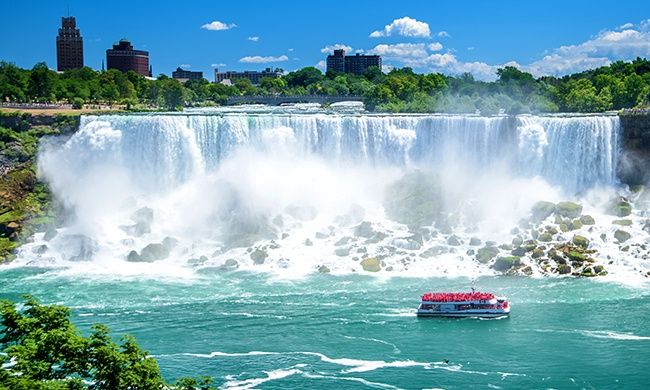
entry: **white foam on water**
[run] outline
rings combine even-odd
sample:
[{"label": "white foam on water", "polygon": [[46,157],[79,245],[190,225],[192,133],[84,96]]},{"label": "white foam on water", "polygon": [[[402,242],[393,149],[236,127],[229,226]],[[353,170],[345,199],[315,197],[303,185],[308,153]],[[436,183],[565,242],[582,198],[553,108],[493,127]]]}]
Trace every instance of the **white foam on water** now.
[{"label": "white foam on water", "polygon": [[628,333],[624,333],[609,331],[594,331],[584,330],[578,332],[581,334],[590,337],[604,339],[622,340],[629,341],[645,341],[650,340],[650,336],[639,336],[634,334]]},{"label": "white foam on water", "polygon": [[279,369],[271,371],[265,372],[266,377],[260,378],[254,378],[242,380],[230,380],[224,383],[222,387],[227,389],[240,390],[252,389],[264,383],[271,381],[282,379],[293,375],[302,373],[302,371],[293,367],[288,369]]}]

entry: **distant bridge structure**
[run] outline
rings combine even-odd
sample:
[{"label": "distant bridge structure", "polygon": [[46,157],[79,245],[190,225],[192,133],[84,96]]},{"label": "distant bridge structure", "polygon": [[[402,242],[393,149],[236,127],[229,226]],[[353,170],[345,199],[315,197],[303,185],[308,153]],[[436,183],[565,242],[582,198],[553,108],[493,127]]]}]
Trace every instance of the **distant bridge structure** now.
[{"label": "distant bridge structure", "polygon": [[293,96],[277,95],[257,95],[255,96],[233,96],[228,98],[226,103],[227,105],[248,104],[261,104],[277,106],[278,105],[292,103],[311,103],[328,104],[347,101],[363,101],[363,96],[353,95],[297,95]]}]

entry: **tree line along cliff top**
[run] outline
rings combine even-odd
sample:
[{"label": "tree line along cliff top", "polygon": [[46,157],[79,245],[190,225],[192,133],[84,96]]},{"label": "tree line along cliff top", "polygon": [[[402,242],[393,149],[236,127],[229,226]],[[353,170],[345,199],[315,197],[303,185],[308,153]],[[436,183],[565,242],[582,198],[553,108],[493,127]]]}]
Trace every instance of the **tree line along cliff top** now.
[{"label": "tree line along cliff top", "polygon": [[544,76],[536,78],[531,74],[510,66],[498,69],[495,82],[478,81],[469,73],[451,77],[439,73],[417,74],[410,68],[395,69],[383,74],[378,67],[371,67],[362,75],[329,72],[324,75],[318,68],[308,67],[285,74],[278,78],[263,78],[256,87],[247,79],[236,79],[232,85],[212,83],[205,79],[191,80],[183,83],[162,74],[156,79],[146,78],[131,71],[124,73],[114,69],[98,72],[87,67],[58,73],[50,70],[45,63],[38,63],[31,69],[23,69],[7,62],[0,62],[0,101],[5,102],[47,102],[66,103],[78,108],[89,105],[119,106],[129,109],[177,109],[187,106],[225,104],[227,97],[245,95],[362,95],[368,110],[387,112],[427,112],[472,113],[478,111],[487,115],[499,113],[596,112],[644,107],[650,106],[650,62],[646,59],[638,58],[630,62],[617,61],[609,65],[562,77]]}]

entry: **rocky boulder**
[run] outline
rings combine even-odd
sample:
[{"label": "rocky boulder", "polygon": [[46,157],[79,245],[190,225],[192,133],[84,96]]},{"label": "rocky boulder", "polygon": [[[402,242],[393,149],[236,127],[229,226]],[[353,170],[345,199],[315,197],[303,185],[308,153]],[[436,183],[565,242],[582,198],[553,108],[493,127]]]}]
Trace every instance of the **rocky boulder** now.
[{"label": "rocky boulder", "polygon": [[507,256],[505,257],[500,257],[496,260],[492,266],[494,270],[501,272],[507,271],[513,267],[521,264],[519,257],[515,256]]},{"label": "rocky boulder", "polygon": [[371,237],[375,234],[375,232],[372,227],[371,223],[367,221],[362,222],[362,223],[355,227],[354,231],[354,235],[358,237],[370,238]]},{"label": "rocky boulder", "polygon": [[250,253],[250,257],[256,265],[262,264],[264,263],[266,258],[268,257],[268,253],[263,249],[259,248],[257,248],[252,252]]},{"label": "rocky boulder", "polygon": [[631,238],[631,234],[626,231],[619,229],[615,231],[614,236],[616,240],[620,243],[624,242],[630,239]]},{"label": "rocky boulder", "polygon": [[479,262],[484,264],[489,262],[491,260],[498,255],[499,251],[499,249],[495,247],[491,246],[487,246],[485,247],[479,248],[477,252],[477,259]]},{"label": "rocky boulder", "polygon": [[364,259],[361,261],[361,265],[364,270],[368,272],[377,272],[381,270],[381,263],[379,259],[375,257],[371,257],[373,258],[368,258]]},{"label": "rocky boulder", "polygon": [[626,199],[622,197],[618,197],[610,202],[607,208],[607,214],[614,215],[618,217],[625,217],[630,215],[632,211],[632,207],[630,203]]},{"label": "rocky boulder", "polygon": [[583,208],[582,205],[573,202],[567,201],[558,203],[555,207],[555,212],[559,215],[571,219],[578,218],[581,214]]},{"label": "rocky boulder", "polygon": [[555,210],[555,204],[550,202],[540,201],[535,204],[532,208],[532,216],[534,221],[538,223],[544,220],[552,215]]},{"label": "rocky boulder", "polygon": [[166,259],[170,254],[169,249],[162,243],[151,243],[143,248],[140,254],[141,261],[146,262],[151,262]]},{"label": "rocky boulder", "polygon": [[572,239],[572,242],[573,244],[583,248],[587,248],[589,245],[589,241],[586,237],[579,235],[574,235]]}]

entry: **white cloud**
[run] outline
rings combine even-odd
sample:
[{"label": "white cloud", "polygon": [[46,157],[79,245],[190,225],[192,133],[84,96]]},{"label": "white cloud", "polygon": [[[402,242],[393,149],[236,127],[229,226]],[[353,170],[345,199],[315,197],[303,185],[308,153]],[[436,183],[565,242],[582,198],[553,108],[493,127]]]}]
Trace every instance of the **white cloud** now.
[{"label": "white cloud", "polygon": [[289,59],[286,55],[282,55],[277,57],[271,56],[250,56],[242,57],[239,61],[239,62],[244,63],[262,63],[281,62],[286,61]]},{"label": "white cloud", "polygon": [[294,50],[294,48],[290,48],[286,51],[291,52],[295,51]]},{"label": "white cloud", "polygon": [[203,29],[214,31],[216,31],[227,30],[236,27],[236,24],[229,24],[218,21],[212,21],[211,23],[205,24],[200,27]]},{"label": "white cloud", "polygon": [[249,36],[247,39],[250,41],[254,42],[258,42],[260,38],[257,36]]},{"label": "white cloud", "polygon": [[367,52],[370,54],[376,54],[385,57],[390,60],[396,60],[404,62],[414,61],[426,57],[428,54],[425,44],[421,43],[414,44],[408,43],[400,43],[396,44],[380,44]]},{"label": "white cloud", "polygon": [[437,33],[437,36],[443,38],[450,38],[451,36],[445,31],[441,31]]},{"label": "white cloud", "polygon": [[396,19],[391,23],[385,26],[383,30],[374,31],[369,36],[372,38],[387,37],[395,35],[397,36],[414,37],[421,37],[426,38],[430,37],[430,30],[428,24],[406,16],[400,19]]},{"label": "white cloud", "polygon": [[634,24],[628,22],[622,25],[617,28],[619,30],[629,29],[634,27]]},{"label": "white cloud", "polygon": [[627,29],[620,31],[604,30],[594,37],[580,44],[563,46],[553,50],[541,59],[525,66],[526,70],[537,76],[542,75],[562,75],[585,70],[591,68],[607,65],[616,60],[630,60],[639,57],[650,57],[650,32],[641,30]]},{"label": "white cloud", "polygon": [[325,70],[326,66],[326,62],[322,60],[315,65],[315,67],[321,70]]},{"label": "white cloud", "polygon": [[224,67],[227,65],[224,63],[215,63],[211,64],[211,67]]},{"label": "white cloud", "polygon": [[326,46],[321,49],[321,53],[330,54],[335,50],[342,49],[346,51],[348,53],[352,52],[353,48],[350,46],[344,44],[336,43],[338,44],[330,45]]},{"label": "white cloud", "polygon": [[438,51],[442,49],[443,47],[443,45],[442,44],[438,42],[435,42],[428,45],[429,50],[434,51]]},{"label": "white cloud", "polygon": [[183,68],[191,68],[191,64],[182,64],[178,67]]},{"label": "white cloud", "polygon": [[475,47],[468,47],[467,50],[470,51],[471,51],[475,50]]}]

